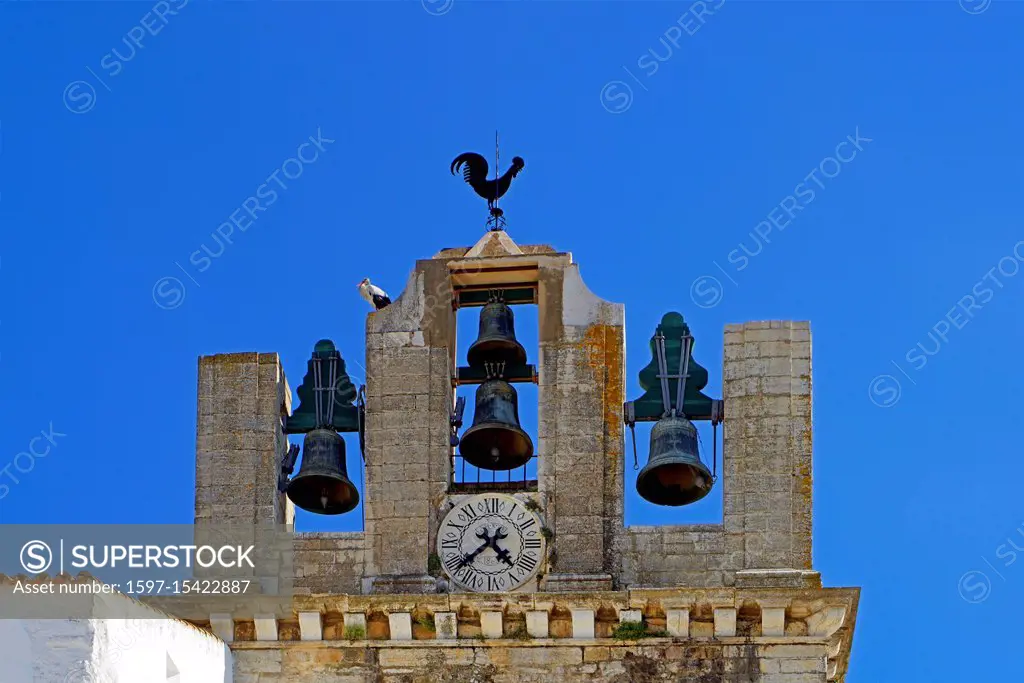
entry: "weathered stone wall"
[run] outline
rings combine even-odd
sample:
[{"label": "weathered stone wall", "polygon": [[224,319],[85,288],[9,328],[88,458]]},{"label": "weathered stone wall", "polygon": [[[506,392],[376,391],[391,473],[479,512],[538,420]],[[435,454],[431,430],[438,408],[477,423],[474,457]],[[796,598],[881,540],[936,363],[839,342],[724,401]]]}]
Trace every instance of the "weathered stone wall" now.
[{"label": "weathered stone wall", "polygon": [[735,582],[735,570],[742,567],[742,537],[738,534],[726,534],[722,525],[650,526],[629,527],[621,539],[623,565],[618,576],[621,586],[684,586],[703,587],[732,586]]},{"label": "weathered stone wall", "polygon": [[235,683],[299,683],[306,680],[321,683],[558,683],[583,683],[591,680],[612,683],[640,683],[688,681],[694,683],[824,683],[826,679],[826,646],[820,643],[765,643],[735,638],[724,642],[672,642],[667,639],[649,640],[643,644],[604,641],[582,644],[527,642],[497,645],[484,643],[449,646],[414,645],[381,647],[368,644],[313,647],[297,643],[271,649],[256,643],[235,646],[236,663]]},{"label": "weathered stone wall", "polygon": [[[858,588],[776,588],[648,589],[562,593],[351,595],[315,595],[295,597],[293,616],[276,619],[265,615],[196,623],[228,641],[236,653],[236,675],[251,683],[317,681],[408,681],[424,675],[489,676],[492,681],[538,680],[543,674],[559,680],[582,680],[598,674],[598,680],[624,681],[618,662],[644,655],[665,660],[660,668],[647,670],[658,681],[660,676],[727,675],[707,680],[779,681],[841,680],[846,668],[859,594]],[[741,657],[728,648],[741,648]]]},{"label": "weathered stone wall", "polygon": [[576,265],[552,258],[550,263],[541,263],[539,278],[540,319],[539,402],[539,488],[548,525],[553,529],[555,557],[546,585],[563,582],[576,588],[581,580],[598,581],[597,587],[611,588],[616,570],[613,550],[615,537],[621,533],[623,508],[622,479],[623,443],[622,405],[624,398],[624,307],[595,297],[583,283]]},{"label": "weathered stone wall", "polygon": [[811,568],[812,471],[811,378],[811,342],[808,322],[769,321],[726,326],[725,337],[723,390],[726,415],[724,426],[724,480],[725,531],[743,534],[743,568]]},{"label": "weathered stone wall", "polygon": [[367,317],[366,362],[367,366],[365,532],[365,577],[375,585],[363,587],[368,591],[420,592],[433,582],[427,574],[441,504],[448,489],[451,468],[448,420],[452,405],[450,350],[454,321],[451,305],[451,288],[442,262],[421,261],[401,296],[392,305]]},{"label": "weathered stone wall", "polygon": [[223,524],[293,524],[294,510],[291,502],[276,489],[281,459],[287,451],[287,438],[282,429],[282,416],[291,413],[291,393],[276,353],[234,353],[200,357],[199,362],[197,428],[195,518],[197,523],[212,522]]},{"label": "weathered stone wall", "polygon": [[[620,586],[734,586],[738,571],[765,569],[811,570],[811,496],[812,488],[810,330],[807,322],[765,321],[726,326],[725,336],[723,393],[725,401],[724,443],[720,484],[723,489],[724,522],[720,525],[640,526],[627,528],[617,544],[621,557]],[[806,584],[806,576],[798,573],[791,577],[793,587]],[[746,571],[747,581],[754,581],[755,572]]]},{"label": "weathered stone wall", "polygon": [[294,564],[296,573],[294,591],[297,595],[320,594],[358,594],[362,592],[362,580],[364,572],[365,535],[361,532],[338,532],[334,533],[302,533],[296,535],[294,546],[295,550]]}]

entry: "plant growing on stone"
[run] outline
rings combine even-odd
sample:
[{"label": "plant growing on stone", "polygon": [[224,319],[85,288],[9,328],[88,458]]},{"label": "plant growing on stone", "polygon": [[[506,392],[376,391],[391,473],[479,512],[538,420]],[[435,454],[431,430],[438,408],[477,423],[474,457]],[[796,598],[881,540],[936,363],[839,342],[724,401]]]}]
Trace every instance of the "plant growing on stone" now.
[{"label": "plant growing on stone", "polygon": [[364,627],[356,625],[351,626],[346,626],[344,630],[344,637],[349,640],[361,640],[365,639],[366,631]]},{"label": "plant growing on stone", "polygon": [[433,617],[423,614],[416,616],[415,623],[424,628],[430,631],[435,631],[435,623]]},{"label": "plant growing on stone", "polygon": [[554,535],[553,531],[545,526],[541,528],[541,534],[546,540],[550,540]]},{"label": "plant growing on stone", "polygon": [[532,498],[528,498],[523,504],[526,509],[535,512],[540,512],[541,508],[540,504]]},{"label": "plant growing on stone", "polygon": [[621,640],[638,640],[642,638],[659,637],[664,636],[663,632],[649,630],[643,622],[628,621],[617,624],[612,632],[612,637]]},{"label": "plant growing on stone", "polygon": [[519,622],[508,633],[507,637],[511,639],[528,640],[530,636],[526,628],[525,622]]},{"label": "plant growing on stone", "polygon": [[441,560],[437,553],[431,553],[428,557],[428,573],[432,576],[439,577],[442,567]]}]

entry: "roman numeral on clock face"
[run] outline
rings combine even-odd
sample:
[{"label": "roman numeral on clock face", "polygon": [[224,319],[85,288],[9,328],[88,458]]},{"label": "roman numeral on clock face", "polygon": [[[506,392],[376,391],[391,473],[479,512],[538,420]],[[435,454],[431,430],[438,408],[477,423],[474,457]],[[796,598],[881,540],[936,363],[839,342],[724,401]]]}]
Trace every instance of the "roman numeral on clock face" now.
[{"label": "roman numeral on clock face", "polygon": [[[441,545],[442,549],[449,549],[458,551],[459,547],[459,539],[443,539]],[[526,547],[530,547],[529,545]]]},{"label": "roman numeral on clock face", "polygon": [[445,565],[450,572],[454,572],[460,568],[462,561],[462,557],[458,554],[453,554],[445,559]]},{"label": "roman numeral on clock face", "polygon": [[524,531],[535,525],[536,521],[535,519],[531,519],[519,526],[521,531]]},{"label": "roman numeral on clock face", "polygon": [[525,554],[519,559],[519,564],[526,568],[528,572],[532,572],[532,570],[537,566],[537,561],[535,557],[529,554]]},{"label": "roman numeral on clock face", "polygon": [[524,547],[530,549],[541,549],[541,538],[525,538],[524,541]]},{"label": "roman numeral on clock face", "polygon": [[458,579],[465,585],[479,590],[484,584],[484,577],[479,574],[469,567],[464,567],[458,575]]}]

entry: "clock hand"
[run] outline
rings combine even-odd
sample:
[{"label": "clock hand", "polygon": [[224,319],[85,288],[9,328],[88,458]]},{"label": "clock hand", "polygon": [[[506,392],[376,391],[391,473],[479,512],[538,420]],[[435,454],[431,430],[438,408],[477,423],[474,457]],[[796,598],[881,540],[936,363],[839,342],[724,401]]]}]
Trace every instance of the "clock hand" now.
[{"label": "clock hand", "polygon": [[489,544],[495,551],[499,559],[504,562],[510,567],[515,566],[507,549],[500,548],[497,544],[497,540],[508,537],[501,526],[495,533],[494,537],[489,539]]},{"label": "clock hand", "polygon": [[471,563],[475,557],[492,545],[489,539],[477,549],[471,553],[465,554],[460,562],[459,566],[460,568],[467,565]]},{"label": "clock hand", "polygon": [[477,549],[473,552],[465,555],[460,561],[459,568],[463,567],[471,563],[475,557],[481,553],[484,550],[491,546],[493,540],[486,528],[481,528],[476,534],[478,538],[485,539],[485,542]]}]

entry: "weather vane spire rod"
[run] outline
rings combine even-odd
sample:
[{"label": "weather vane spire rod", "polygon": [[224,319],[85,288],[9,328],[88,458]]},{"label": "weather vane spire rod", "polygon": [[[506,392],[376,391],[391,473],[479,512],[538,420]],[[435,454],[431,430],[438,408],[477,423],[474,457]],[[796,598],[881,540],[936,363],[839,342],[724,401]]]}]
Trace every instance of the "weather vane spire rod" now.
[{"label": "weather vane spire rod", "polygon": [[[500,195],[495,199],[490,211],[490,216],[487,222],[488,228],[493,231],[503,230],[505,223],[503,216],[503,211],[498,207]],[[496,128],[495,137],[495,179],[497,182],[500,166],[500,156],[499,133]]]}]

